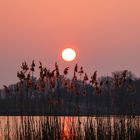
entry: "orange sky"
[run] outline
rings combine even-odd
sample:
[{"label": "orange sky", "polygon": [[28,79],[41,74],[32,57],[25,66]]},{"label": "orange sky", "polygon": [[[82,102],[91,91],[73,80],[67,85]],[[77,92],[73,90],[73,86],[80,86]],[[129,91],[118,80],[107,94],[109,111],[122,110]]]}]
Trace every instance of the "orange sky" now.
[{"label": "orange sky", "polygon": [[[70,65],[70,66],[77,62],[85,67],[87,72],[91,74],[96,68],[102,76],[116,70],[129,69],[139,76],[140,74],[140,68],[138,60],[140,59],[140,0],[131,1],[133,0],[119,0],[115,1],[111,0],[26,0],[22,1],[16,0],[1,0],[0,3],[0,70],[0,85],[14,83],[16,80],[16,72],[20,64],[23,60],[27,60],[27,62],[31,62],[32,59],[43,61],[45,65],[51,66],[56,60],[62,67]],[[76,60],[73,62],[64,62],[61,58],[60,53],[67,44],[70,44],[78,53]]]}]

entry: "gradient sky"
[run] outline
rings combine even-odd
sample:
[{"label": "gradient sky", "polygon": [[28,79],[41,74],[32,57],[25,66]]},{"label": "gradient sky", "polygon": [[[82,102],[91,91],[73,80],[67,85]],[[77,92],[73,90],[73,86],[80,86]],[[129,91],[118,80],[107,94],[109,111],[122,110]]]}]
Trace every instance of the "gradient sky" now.
[{"label": "gradient sky", "polygon": [[[19,69],[20,63],[25,59],[29,64],[32,59],[41,60],[45,65],[52,66],[56,60],[60,64],[61,68],[68,66],[72,66],[76,63],[85,67],[86,71],[90,74],[97,69],[100,75],[105,75],[117,70],[128,69],[134,72],[138,76],[140,76],[140,67],[139,63],[140,57],[140,0],[115,0],[117,1],[109,0],[23,0],[25,1],[17,0],[1,0],[0,3],[0,86],[3,84],[11,84],[17,82],[16,73]],[[61,58],[61,51],[69,45],[77,51],[77,58],[72,62],[64,62]]]}]

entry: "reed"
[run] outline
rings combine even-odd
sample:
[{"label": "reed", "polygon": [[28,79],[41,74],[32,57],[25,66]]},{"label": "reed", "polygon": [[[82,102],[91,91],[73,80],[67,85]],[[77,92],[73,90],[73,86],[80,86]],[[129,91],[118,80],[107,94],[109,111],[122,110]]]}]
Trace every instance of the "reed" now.
[{"label": "reed", "polygon": [[23,116],[21,117],[11,117],[1,120],[1,126],[0,132],[2,135],[3,139],[7,139],[22,140],[30,140],[34,139],[39,140],[47,139],[56,140],[87,140],[85,139],[94,140],[123,140],[130,140],[135,139],[133,140],[138,140],[140,136],[140,130],[139,117],[108,117],[47,117],[43,116],[41,117]]},{"label": "reed", "polygon": [[41,62],[39,62],[39,77],[35,77],[36,65],[34,59],[29,67],[27,62],[23,62],[21,66],[21,70],[17,72],[17,77],[19,78],[19,82],[15,85],[9,86],[4,85],[4,89],[0,93],[0,114],[4,114],[6,115],[11,114],[26,115],[30,114],[32,115],[36,114],[49,115],[98,115],[112,115],[124,115],[135,115],[140,113],[139,108],[139,100],[135,97],[140,95],[136,91],[136,84],[140,82],[134,77],[132,73],[127,70],[113,72],[112,76],[100,77],[99,78],[96,70],[91,77],[83,70],[83,66],[78,69],[78,64],[75,65],[73,72],[73,77],[69,78],[68,79],[69,67],[65,68],[62,74],[60,72],[59,67],[57,63],[55,63],[53,71],[43,66]]},{"label": "reed", "polygon": [[[21,116],[19,117],[6,117],[0,121],[0,136],[6,140],[30,140],[34,139],[39,140],[87,140],[85,139],[94,140],[132,140],[140,139],[140,118],[136,116],[140,114],[139,104],[140,100],[139,89],[140,80],[133,75],[130,71],[126,70],[113,72],[111,76],[98,77],[98,72],[94,71],[93,75],[89,76],[81,66],[79,70],[78,64],[75,65],[73,72],[73,76],[70,78],[68,77],[69,67],[66,67],[61,75],[58,64],[55,63],[53,71],[43,66],[41,62],[39,62],[39,77],[35,77],[36,65],[34,59],[30,66],[25,62],[22,63],[21,70],[17,72],[17,77],[19,78],[19,82],[14,85],[7,86],[3,85],[4,89],[0,91],[0,115],[8,115],[12,114]],[[31,115],[42,115],[37,117]],[[107,117],[100,117],[103,115],[107,115]],[[84,115],[88,117],[79,117]]]}]

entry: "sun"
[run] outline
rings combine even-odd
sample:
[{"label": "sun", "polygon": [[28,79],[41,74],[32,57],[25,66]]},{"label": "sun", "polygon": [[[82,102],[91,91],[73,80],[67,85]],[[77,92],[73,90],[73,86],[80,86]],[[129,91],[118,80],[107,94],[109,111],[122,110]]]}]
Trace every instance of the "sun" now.
[{"label": "sun", "polygon": [[73,61],[76,57],[76,53],[73,49],[69,48],[67,48],[63,50],[62,53],[62,58],[66,61]]}]

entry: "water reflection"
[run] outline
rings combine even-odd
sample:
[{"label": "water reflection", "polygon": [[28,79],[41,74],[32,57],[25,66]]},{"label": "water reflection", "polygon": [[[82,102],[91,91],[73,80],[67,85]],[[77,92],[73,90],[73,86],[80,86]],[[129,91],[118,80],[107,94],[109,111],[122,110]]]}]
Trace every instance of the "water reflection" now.
[{"label": "water reflection", "polygon": [[120,139],[124,139],[128,140],[135,139],[140,137],[140,117],[46,117],[42,116],[40,117],[38,116],[34,117],[30,116],[30,117],[21,116],[15,117],[11,116],[7,117],[0,117],[0,140],[9,139],[15,140],[22,139],[35,139],[40,140],[45,138],[46,139],[58,140],[61,139],[65,140],[74,139],[72,140],[79,139],[98,139],[96,140],[105,139],[113,139],[111,140]]}]

